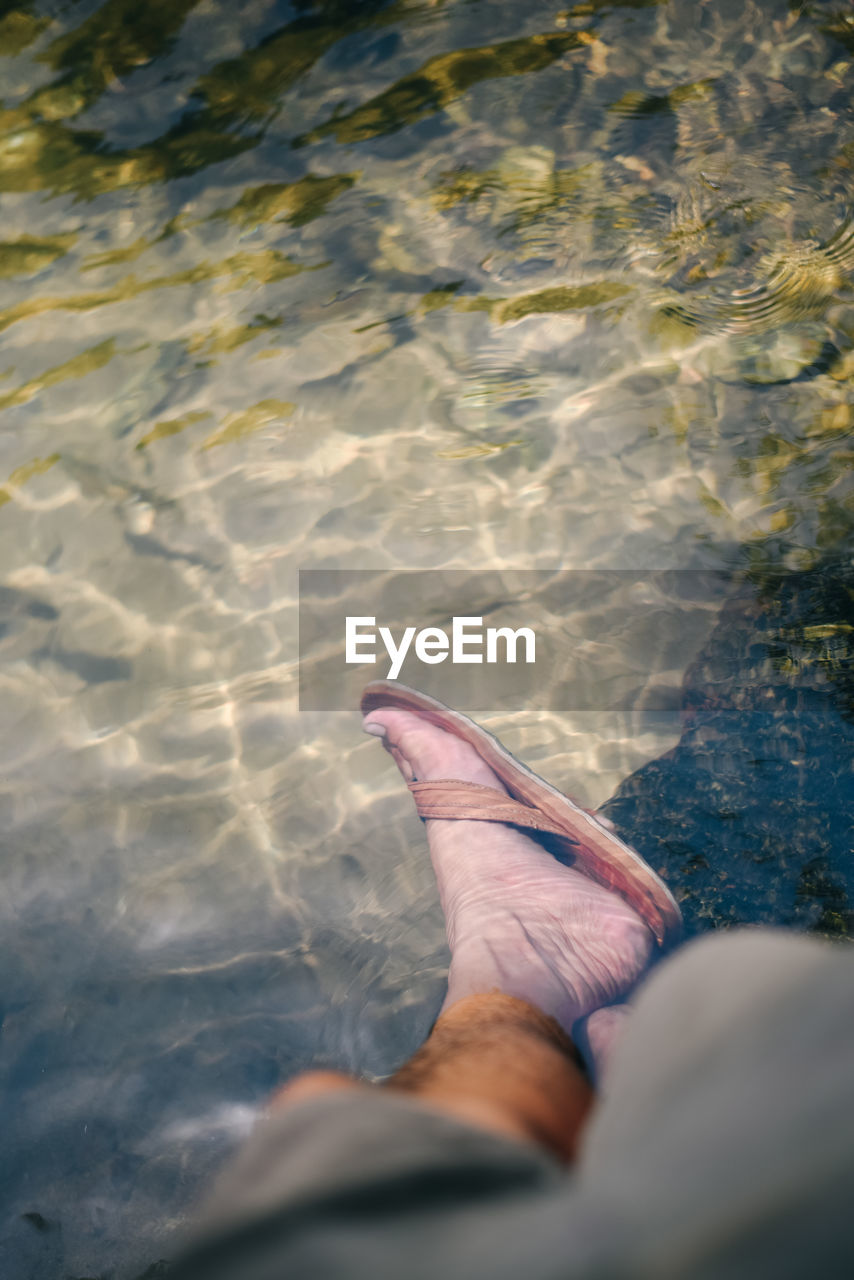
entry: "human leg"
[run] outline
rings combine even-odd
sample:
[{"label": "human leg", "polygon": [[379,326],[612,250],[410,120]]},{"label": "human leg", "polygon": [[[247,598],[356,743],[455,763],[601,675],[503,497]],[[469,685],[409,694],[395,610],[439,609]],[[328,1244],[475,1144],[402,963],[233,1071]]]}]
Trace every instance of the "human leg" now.
[{"label": "human leg", "polygon": [[[411,1095],[429,1107],[493,1133],[539,1145],[562,1162],[571,1162],[575,1156],[579,1135],[593,1099],[592,1087],[577,1050],[559,1025],[530,1004],[497,991],[465,997],[441,1015],[426,1042],[382,1087],[388,1090]],[[375,1092],[374,1087],[338,1072],[310,1071],[295,1078],[276,1095],[271,1106],[279,1108],[349,1091]]]},{"label": "human leg", "polygon": [[[654,945],[650,929],[622,897],[554,858],[538,841],[515,826],[487,821],[427,818],[427,835],[451,948],[448,991],[439,1020],[424,1047],[386,1084],[478,1126],[537,1143],[564,1162],[573,1159],[593,1094],[572,1035],[581,1043],[600,1077],[629,1010],[621,1001],[647,967]],[[507,795],[502,782],[470,743],[410,711],[391,706],[373,709],[365,720],[366,731],[381,738],[407,780],[453,779]],[[278,1095],[278,1106],[357,1086],[350,1078],[322,1071],[299,1078]]]},{"label": "human leg", "polygon": [[[551,855],[540,841],[516,826],[493,822],[428,818],[425,825],[451,952],[446,1011],[465,996],[497,990],[524,1000],[556,1019],[568,1035],[580,1034],[589,1016],[607,1006],[620,1005],[648,967],[654,952],[653,936],[635,909],[621,897]],[[456,779],[504,793],[506,789],[472,745],[410,711],[391,706],[372,710],[365,719],[365,730],[381,738],[406,780]],[[597,1074],[604,1070],[605,1060],[623,1013],[597,1017],[588,1038]]]}]

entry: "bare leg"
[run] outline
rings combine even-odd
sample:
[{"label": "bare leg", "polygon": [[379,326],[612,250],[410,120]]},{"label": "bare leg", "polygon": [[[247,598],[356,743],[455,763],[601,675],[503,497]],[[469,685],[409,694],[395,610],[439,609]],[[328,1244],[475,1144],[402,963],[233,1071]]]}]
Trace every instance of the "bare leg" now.
[{"label": "bare leg", "polygon": [[465,997],[441,1016],[424,1047],[387,1083],[387,1087],[410,1092],[469,1123],[544,1146],[565,1163],[575,1158],[579,1135],[594,1095],[575,1048],[557,1023],[526,1002],[497,992]]},{"label": "bare leg", "polygon": [[[564,1163],[574,1160],[579,1136],[594,1094],[574,1046],[557,1023],[526,1002],[497,992],[465,997],[440,1017],[425,1045],[382,1087],[414,1095],[425,1105],[485,1130],[542,1146]],[[283,1088],[273,1099],[273,1106],[290,1105],[345,1090],[371,1091],[374,1087],[337,1072],[318,1071],[302,1074]]]},{"label": "bare leg", "polygon": [[[435,1028],[424,1046],[385,1086],[417,1095],[420,1101],[480,1127],[540,1144],[563,1160],[571,1161],[593,1094],[571,1034],[583,1048],[599,1081],[630,1010],[623,1000],[650,963],[653,938],[634,910],[619,897],[553,859],[538,842],[516,828],[487,822],[430,819],[425,825],[452,954],[447,996]],[[408,711],[387,707],[366,716],[365,730],[382,739],[407,781],[452,777],[504,790],[503,785],[470,745]],[[311,1072],[291,1083],[275,1098],[275,1104],[294,1103],[334,1091],[371,1088],[338,1073]]]}]

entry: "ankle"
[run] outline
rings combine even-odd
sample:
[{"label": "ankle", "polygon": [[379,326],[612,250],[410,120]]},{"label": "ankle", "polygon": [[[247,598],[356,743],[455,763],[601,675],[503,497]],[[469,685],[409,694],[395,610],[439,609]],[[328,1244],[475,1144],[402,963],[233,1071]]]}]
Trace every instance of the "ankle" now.
[{"label": "ankle", "polygon": [[[517,946],[508,946],[509,933],[506,927],[501,930],[502,941],[500,946],[493,945],[487,935],[454,943],[448,978],[448,993],[442,1008],[443,1015],[451,1012],[460,1002],[472,997],[489,994],[502,995],[533,1009],[539,1016],[556,1022],[567,1037],[572,1027],[586,1012],[571,985],[557,976],[523,933]],[[505,964],[504,953],[512,954],[512,964]]]}]

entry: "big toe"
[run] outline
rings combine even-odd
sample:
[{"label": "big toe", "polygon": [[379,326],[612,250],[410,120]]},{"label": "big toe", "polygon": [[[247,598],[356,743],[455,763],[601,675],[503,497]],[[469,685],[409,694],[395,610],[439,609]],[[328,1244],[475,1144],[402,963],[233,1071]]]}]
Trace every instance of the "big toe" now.
[{"label": "big toe", "polygon": [[392,707],[384,707],[372,711],[364,718],[363,727],[366,732],[381,738],[386,749],[391,753],[406,781],[450,778],[476,782],[503,790],[500,782],[470,744],[410,711]]},{"label": "big toe", "polygon": [[390,707],[374,709],[364,717],[362,727],[365,732],[380,739],[395,760],[402,774],[407,781],[413,781],[416,777],[414,756],[419,762],[423,752],[418,750],[419,723],[418,718],[411,713]]}]

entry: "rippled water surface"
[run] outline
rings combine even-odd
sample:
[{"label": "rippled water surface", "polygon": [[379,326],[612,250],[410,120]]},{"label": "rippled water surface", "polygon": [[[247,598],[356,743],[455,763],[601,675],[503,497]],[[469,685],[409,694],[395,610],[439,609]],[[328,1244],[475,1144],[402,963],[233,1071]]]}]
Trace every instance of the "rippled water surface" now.
[{"label": "rippled water surface", "polygon": [[675,887],[691,931],[759,919],[842,935],[852,930],[852,738],[854,326],[854,25],[849,4],[702,0],[513,4],[506,0],[148,0],[0,3],[0,700],[2,1123],[0,1266],[7,1279],[158,1275],[188,1207],[277,1083],[313,1061],[382,1075],[418,1043],[440,1000],[446,950],[420,828],[381,750],[360,737],[355,712],[297,712],[297,569],[724,569],[739,584],[671,674],[681,712],[609,711],[605,669],[601,712],[551,709],[483,707],[484,717],[525,759],[586,802],[601,804]]}]

